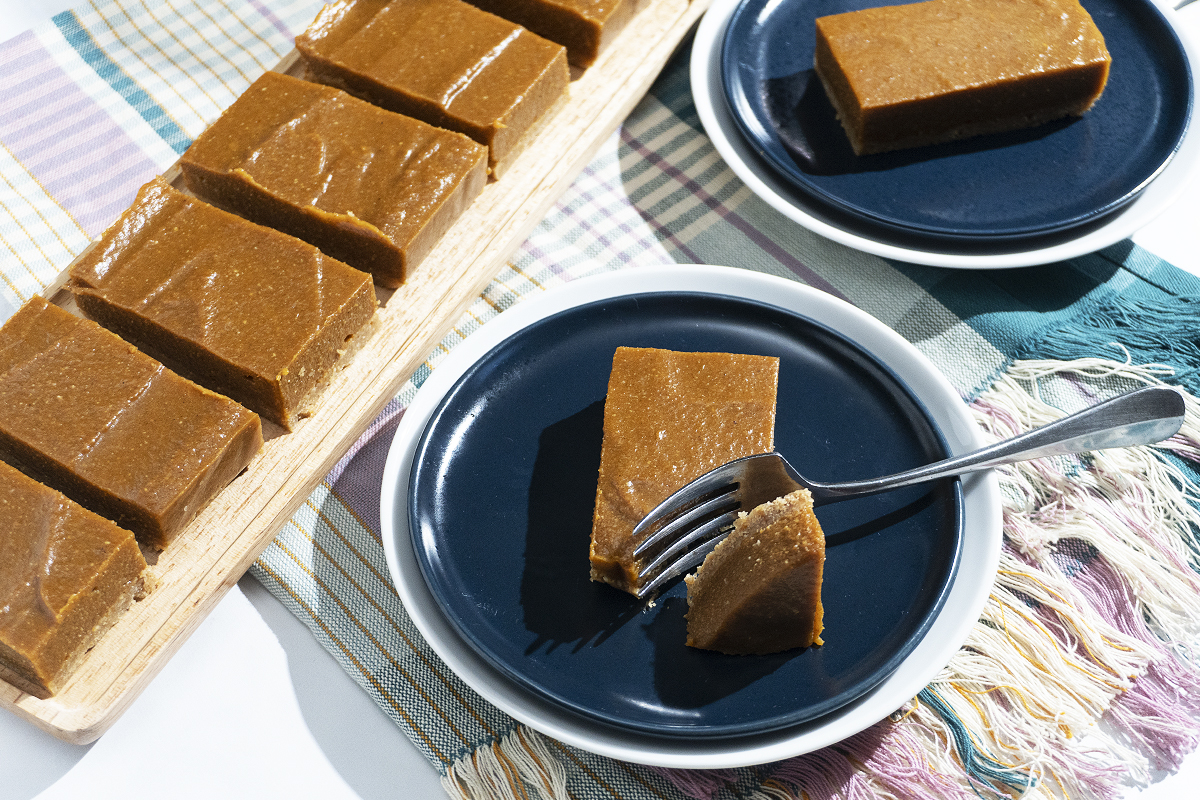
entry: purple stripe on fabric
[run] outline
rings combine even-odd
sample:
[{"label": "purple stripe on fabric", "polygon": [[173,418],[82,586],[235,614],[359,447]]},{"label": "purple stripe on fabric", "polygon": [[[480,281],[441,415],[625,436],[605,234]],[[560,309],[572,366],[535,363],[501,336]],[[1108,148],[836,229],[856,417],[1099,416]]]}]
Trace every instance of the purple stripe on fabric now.
[{"label": "purple stripe on fabric", "polygon": [[90,238],[102,232],[131,200],[138,187],[157,173],[157,168],[132,139],[108,115],[103,108],[76,85],[30,31],[0,46],[0,141],[49,195],[68,213]]},{"label": "purple stripe on fabric", "polygon": [[295,35],[267,6],[257,0],[250,0],[250,5],[254,8],[284,36],[288,40],[293,39]]},{"label": "purple stripe on fabric", "polygon": [[[575,223],[579,227],[592,232],[597,243],[607,251],[613,253],[623,263],[627,263],[633,259],[627,252],[627,248],[619,249],[613,246],[621,233],[624,237],[635,237],[637,244],[645,251],[651,250],[653,242],[641,237],[637,237],[638,229],[628,223],[616,222],[613,234],[601,234],[588,218],[571,207],[576,199],[588,205],[614,187],[597,178],[600,188],[584,192],[575,192],[574,197],[557,205],[556,210]],[[542,262],[558,276],[564,271],[550,254],[529,243],[536,237],[532,237],[523,248],[524,252]],[[590,177],[596,178],[596,171],[586,167],[584,173]],[[602,208],[608,219],[614,219],[615,215],[607,214]]]},{"label": "purple stripe on fabric", "polygon": [[[639,231],[637,227],[624,223],[618,223],[618,230],[625,235],[637,237],[637,243],[645,250],[649,250],[654,246],[654,241],[648,237],[638,236]],[[618,188],[602,180],[594,170],[589,167],[583,171],[590,177],[594,177],[602,187],[610,191],[614,191]],[[587,202],[592,202],[601,195],[599,190],[580,193],[580,197]],[[645,221],[650,221],[649,215],[642,213],[635,203],[629,201],[630,207]],[[602,236],[602,240],[607,243],[612,240]],[[577,218],[586,223],[581,217]]]},{"label": "purple stripe on fabric", "polygon": [[696,181],[690,178],[682,171],[648,148],[622,128],[621,135],[623,141],[646,160],[674,179],[706,205],[741,232],[758,247],[811,286],[843,299],[849,299],[823,278],[766,236],[742,217],[719,201],[709,193]]},{"label": "purple stripe on fabric", "polygon": [[338,497],[364,525],[377,540],[381,535],[380,512],[380,498],[383,468],[397,427],[406,409],[394,398],[383,410],[326,477],[326,482]]},{"label": "purple stripe on fabric", "polygon": [[1179,660],[1148,627],[1139,601],[1132,587],[1102,556],[1096,556],[1072,580],[1103,618],[1118,629],[1150,646],[1156,655],[1146,671],[1138,677],[1132,688],[1116,699],[1105,717],[1124,732],[1154,764],[1156,769],[1174,771],[1200,742],[1200,671]]},{"label": "purple stripe on fabric", "polygon": [[540,263],[546,268],[553,272],[555,276],[561,276],[567,269],[562,266],[545,251],[535,245],[531,244],[531,240],[527,240],[521,247],[521,251]]}]

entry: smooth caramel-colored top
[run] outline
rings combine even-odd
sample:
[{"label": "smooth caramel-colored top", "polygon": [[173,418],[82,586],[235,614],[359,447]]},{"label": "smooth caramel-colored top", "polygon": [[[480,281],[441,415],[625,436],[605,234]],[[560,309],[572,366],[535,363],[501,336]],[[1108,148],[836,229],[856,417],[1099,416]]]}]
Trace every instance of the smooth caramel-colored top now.
[{"label": "smooth caramel-colored top", "polygon": [[[132,534],[0,461],[0,595],[0,663],[6,652],[13,656],[9,666],[35,685],[30,688],[47,688],[79,647],[86,646],[92,639],[93,628],[105,617],[113,603],[128,598],[128,588],[146,566]],[[92,592],[103,596],[93,603]]]},{"label": "smooth caramel-colored top", "polygon": [[637,565],[633,557],[632,528],[652,509],[674,491],[700,475],[737,458],[772,451],[779,359],[755,355],[679,352],[658,349],[621,347],[616,350],[605,403],[603,440],[591,549],[593,577],[630,591],[636,588]]},{"label": "smooth caramel-colored top", "polygon": [[730,535],[710,553],[695,574],[687,577],[688,621],[688,646],[734,654],[767,654],[822,643],[823,619],[821,592],[825,551],[824,534],[814,513],[811,493],[801,489],[740,514]]},{"label": "smooth caramel-colored top", "polygon": [[570,63],[585,68],[591,66],[607,46],[628,23],[640,9],[641,0],[472,0],[472,4],[503,18],[519,24],[545,38],[566,47]]},{"label": "smooth caramel-colored top", "polygon": [[459,0],[356,0],[328,5],[304,34],[297,38],[297,47],[303,52],[317,53],[372,81],[401,91],[474,128],[502,127],[550,67],[561,55],[563,48],[522,27]]},{"label": "smooth caramel-colored top", "polygon": [[71,266],[72,289],[91,289],[111,303],[143,316],[246,370],[276,379],[291,365],[324,324],[357,293],[370,290],[370,276],[322,254],[318,249],[291,236],[254,224],[181,193],[158,178],[144,186],[131,206],[89,254]]},{"label": "smooth caramel-colored top", "polygon": [[845,72],[860,106],[870,108],[955,91],[1011,82],[1029,76],[1110,61],[1103,37],[1078,0],[930,0],[921,3],[879,7],[818,18],[815,24]]},{"label": "smooth caramel-colored top", "polygon": [[[51,469],[75,476],[95,488],[102,502],[109,498],[143,510],[158,530],[145,531],[150,546],[162,547],[198,511],[201,504],[241,470],[263,445],[259,417],[234,402],[185,380],[95,323],[73,315],[35,296],[0,328],[0,432],[35,452]],[[94,509],[113,519],[108,509]]]},{"label": "smooth caramel-colored top", "polygon": [[329,224],[360,229],[363,234],[386,237],[399,249],[410,243],[470,171],[482,168],[487,149],[465,136],[381,109],[334,88],[267,71],[191,145],[180,160],[186,171],[189,164],[214,172],[237,173],[278,199],[299,208],[313,208],[329,216]]}]

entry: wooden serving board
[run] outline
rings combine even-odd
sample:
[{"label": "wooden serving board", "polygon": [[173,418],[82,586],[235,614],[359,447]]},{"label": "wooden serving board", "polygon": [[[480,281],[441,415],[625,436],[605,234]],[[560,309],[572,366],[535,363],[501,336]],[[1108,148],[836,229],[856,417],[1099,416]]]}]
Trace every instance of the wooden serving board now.
[{"label": "wooden serving board", "polygon": [[[709,0],[651,0],[597,63],[573,80],[568,99],[499,181],[492,182],[400,289],[380,293],[381,306],[359,349],[341,363],[322,393],[313,416],[297,424],[293,433],[270,435],[261,453],[191,524],[160,556],[154,568],[160,583],[144,600],[137,602],[91,650],[65,687],[53,699],[36,699],[0,681],[0,704],[65,741],[80,744],[91,742],[108,729],[237,580],[493,278],[561,194],[642,97],[707,7]],[[45,293],[54,302],[71,307],[64,276]],[[295,56],[281,62],[279,71],[294,71]]]}]

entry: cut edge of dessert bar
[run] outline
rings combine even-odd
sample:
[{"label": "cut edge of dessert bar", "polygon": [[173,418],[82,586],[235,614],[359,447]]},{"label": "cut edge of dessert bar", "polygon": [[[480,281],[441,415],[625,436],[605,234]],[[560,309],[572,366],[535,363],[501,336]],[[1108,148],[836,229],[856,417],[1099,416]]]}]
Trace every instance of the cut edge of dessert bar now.
[{"label": "cut edge of dessert bar", "polygon": [[[68,285],[83,313],[188,379],[228,397],[290,431],[295,421],[309,414],[317,391],[352,339],[374,315],[377,306],[371,276],[322,253],[316,247],[281,232],[255,224],[175,190],[159,177],[144,185],[134,201],[91,250],[72,265]],[[285,274],[265,276],[285,286],[273,294],[253,272],[261,268],[257,258],[237,260],[237,248],[250,247],[270,261],[265,268],[312,269],[316,274],[314,325],[297,333],[291,319],[282,331],[263,331],[257,319],[223,319],[219,325],[200,325],[198,334],[173,327],[170,314],[212,315],[205,298],[170,292],[180,274],[170,267],[206,269],[202,246],[190,246],[185,238],[200,231],[214,238],[208,267],[235,282],[224,289],[244,296],[257,292],[262,303],[284,303],[288,309],[296,310],[295,282]],[[256,365],[238,360],[237,345],[226,342],[229,336],[259,338],[259,348],[280,352]],[[154,267],[167,267],[170,273],[145,274],[145,258],[138,255],[144,247],[164,248],[168,255],[154,259]],[[143,285],[152,296],[129,296],[120,286],[124,282]],[[205,278],[206,290],[216,282]]]},{"label": "cut edge of dessert bar", "polygon": [[648,0],[618,0],[612,3],[581,2],[577,0],[468,0],[473,5],[522,26],[539,35],[566,48],[570,65],[585,69],[591,67],[640,11],[648,5]]},{"label": "cut edge of dessert bar", "polygon": [[[556,52],[544,63],[534,82],[513,94],[515,105],[501,117],[481,125],[474,124],[403,86],[396,86],[376,77],[357,71],[337,56],[337,49],[348,42],[394,0],[335,0],[322,8],[308,28],[295,39],[296,48],[304,62],[306,75],[310,80],[335,87],[391,111],[413,117],[435,126],[466,135],[488,148],[488,172],[498,180],[568,101],[570,74],[567,48],[514,22],[506,20],[515,30],[555,48]],[[504,18],[462,0],[447,0],[469,6],[476,13],[500,19]]]},{"label": "cut edge of dessert bar", "polygon": [[[247,467],[264,445],[260,417],[231,400],[181,377],[95,322],[76,316],[34,295],[0,329],[0,393],[8,402],[0,405],[0,456],[29,476],[65,494],[79,504],[133,532],[142,546],[151,551],[162,551],[219,492]],[[136,406],[144,424],[152,420],[151,398],[171,400],[170,415],[160,399],[158,409],[179,425],[219,421],[219,429],[205,432],[204,440],[221,442],[204,453],[197,453],[195,437],[186,450],[166,447],[178,440],[167,431],[117,426],[134,424],[121,412],[91,438],[84,453],[68,441],[79,433],[51,425],[71,392],[86,394],[95,388],[76,371],[67,379],[86,384],[53,397],[40,390],[48,388],[22,380],[49,369],[42,354],[66,352],[77,334],[88,339],[75,346],[72,358],[87,349],[89,365],[97,365],[105,354],[112,357],[108,366],[130,365],[123,374],[106,368],[105,381],[136,381],[130,401],[121,400],[124,410]],[[116,468],[103,457],[123,437],[138,439],[142,450],[126,454],[142,466],[137,475],[121,469],[105,477],[104,470]],[[29,417],[25,420],[11,416],[13,408]],[[52,431],[60,431],[63,438],[55,444]],[[127,486],[113,486],[118,476]]]},{"label": "cut edge of dessert bar", "polygon": [[[991,28],[983,21],[991,0],[928,0],[915,4],[876,7],[817,18],[814,68],[857,156],[937,144],[1035,126],[1067,116],[1083,116],[1098,100],[1106,86],[1111,60],[1100,31],[1078,0],[1055,0],[1054,24],[1073,28],[1060,32],[1046,27],[1042,32],[1044,57],[1033,58],[1023,45],[1016,48],[1009,64],[1003,61],[1006,40],[1032,41],[1032,37],[1016,26],[1039,22],[998,12],[991,16]],[[891,97],[899,70],[910,80],[925,80],[925,84]],[[906,37],[929,37],[932,42],[911,44],[906,50],[893,44]],[[951,22],[935,22],[922,18],[945,7]],[[978,19],[972,17],[972,5],[981,10]],[[999,25],[1012,25],[1011,31],[999,30]],[[1046,63],[1055,56],[1059,63]]]},{"label": "cut edge of dessert bar", "polygon": [[[97,641],[152,583],[147,566],[133,534],[8,465],[0,461],[0,515],[6,520],[0,550],[6,554],[6,563],[0,570],[0,583],[16,582],[18,586],[5,586],[5,601],[0,610],[0,678],[26,693],[45,699],[59,692]],[[27,600],[24,611],[13,606]]]},{"label": "cut edge of dessert bar", "polygon": [[687,588],[687,646],[735,655],[763,655],[822,644],[823,608],[821,601],[822,574],[825,555],[824,535],[813,510],[812,494],[802,489],[740,513],[732,532],[708,555],[696,573],[684,577]]},{"label": "cut edge of dessert bar", "polygon": [[633,557],[633,528],[650,510],[688,482],[731,460],[772,451],[779,358],[744,354],[674,351],[655,348],[619,347],[614,354],[604,411],[601,453],[589,555],[591,579],[636,594],[642,563]]}]

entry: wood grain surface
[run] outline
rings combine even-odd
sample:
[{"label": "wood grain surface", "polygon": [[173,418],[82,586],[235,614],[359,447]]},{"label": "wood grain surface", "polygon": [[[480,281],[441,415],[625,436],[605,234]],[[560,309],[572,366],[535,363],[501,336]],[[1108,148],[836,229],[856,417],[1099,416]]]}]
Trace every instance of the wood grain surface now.
[{"label": "wood grain surface", "polygon": [[[632,22],[595,65],[574,78],[568,98],[499,182],[492,182],[400,289],[380,293],[381,307],[355,352],[341,362],[320,396],[313,416],[298,423],[290,435],[271,429],[265,447],[244,472],[220,494],[160,556],[154,568],[159,585],[109,629],[58,695],[43,701],[0,682],[0,704],[65,741],[82,744],[95,740],[116,720],[237,580],[488,284],[604,142],[640,100],[707,7],[709,0],[654,0]],[[62,289],[65,273],[45,294],[56,303],[71,308],[70,294]],[[276,69],[294,72],[298,68],[292,55]]]}]

